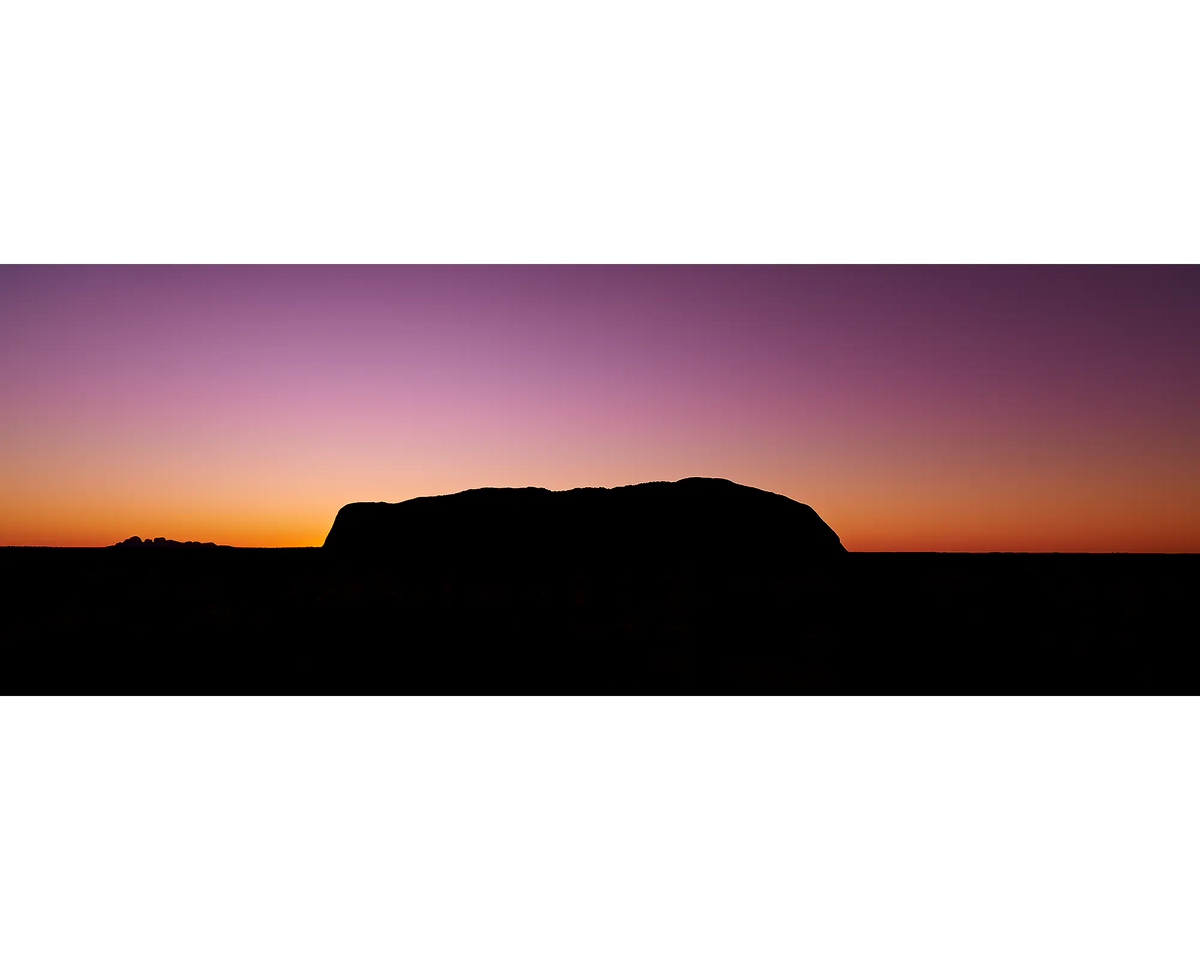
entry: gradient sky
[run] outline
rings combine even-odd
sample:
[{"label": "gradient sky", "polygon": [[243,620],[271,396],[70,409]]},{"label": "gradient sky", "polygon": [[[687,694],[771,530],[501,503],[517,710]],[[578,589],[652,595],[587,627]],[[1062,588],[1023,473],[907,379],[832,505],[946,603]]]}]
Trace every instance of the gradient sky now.
[{"label": "gradient sky", "polygon": [[723,477],[785,494],[814,507],[851,550],[1200,551],[1200,269],[1192,267],[111,267],[0,267],[0,544],[102,545],[134,535],[265,545],[320,545],[340,505],[353,500],[397,500],[482,486],[609,486],[698,475]]}]

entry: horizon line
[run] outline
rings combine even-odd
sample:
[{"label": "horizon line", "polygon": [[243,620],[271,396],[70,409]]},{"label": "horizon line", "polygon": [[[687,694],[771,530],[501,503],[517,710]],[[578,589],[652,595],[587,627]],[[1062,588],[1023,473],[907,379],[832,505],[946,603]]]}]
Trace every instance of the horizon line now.
[{"label": "horizon line", "polygon": [[[1070,556],[1200,556],[1200,551],[1141,551],[1119,550],[1106,551],[1066,550],[858,550],[846,548],[847,554],[872,555],[914,554],[927,555],[966,555],[979,556],[996,555],[1051,556],[1057,555]],[[106,550],[122,545],[118,542],[110,544],[75,545],[49,544],[0,544],[0,549],[24,550],[29,549],[62,550]],[[280,545],[245,545],[217,543],[210,540],[202,543],[212,543],[214,548],[246,550],[297,550],[324,549],[324,544]],[[188,541],[173,541],[182,544]]]}]

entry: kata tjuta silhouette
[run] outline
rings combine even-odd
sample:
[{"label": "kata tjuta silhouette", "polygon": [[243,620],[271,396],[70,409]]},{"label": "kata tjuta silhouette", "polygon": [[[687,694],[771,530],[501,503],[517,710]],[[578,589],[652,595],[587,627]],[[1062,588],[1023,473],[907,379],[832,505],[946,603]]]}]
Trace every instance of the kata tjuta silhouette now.
[{"label": "kata tjuta silhouette", "polygon": [[143,539],[137,536],[133,536],[113,546],[124,548],[175,548],[216,547],[217,543],[209,541],[179,541],[160,537]]}]

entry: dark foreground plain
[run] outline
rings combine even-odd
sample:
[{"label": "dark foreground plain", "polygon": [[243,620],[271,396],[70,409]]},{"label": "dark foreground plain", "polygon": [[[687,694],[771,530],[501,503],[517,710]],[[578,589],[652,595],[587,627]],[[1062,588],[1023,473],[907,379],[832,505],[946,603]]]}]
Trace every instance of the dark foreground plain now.
[{"label": "dark foreground plain", "polygon": [[393,849],[430,850],[440,869],[531,855],[535,836],[563,850],[614,850],[648,835],[697,852],[728,842],[761,851],[804,849],[791,868],[806,871],[819,851],[844,864],[923,863],[941,856],[993,873],[1019,850],[1040,864],[1175,856],[1174,811],[1193,751],[1188,716],[1194,695],[1195,588],[1200,556],[847,553],[834,561],[748,572],[737,564],[674,567],[442,566],[348,556],[325,550],[143,550],[0,547],[5,673],[16,747],[26,765],[20,788],[77,840],[155,835],[168,851],[190,844],[195,856],[242,856],[261,847],[271,862]]}]

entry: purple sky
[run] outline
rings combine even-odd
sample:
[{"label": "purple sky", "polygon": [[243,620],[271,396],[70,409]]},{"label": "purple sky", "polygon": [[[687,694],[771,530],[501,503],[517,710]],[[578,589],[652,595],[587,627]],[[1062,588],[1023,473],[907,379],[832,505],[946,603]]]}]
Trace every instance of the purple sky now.
[{"label": "purple sky", "polygon": [[144,535],[266,545],[320,543],[338,507],[355,499],[394,500],[485,485],[609,485],[710,474],[774,490],[813,505],[852,549],[1200,550],[1200,268],[1184,267],[4,267],[0,268],[1,543],[91,544]]}]

